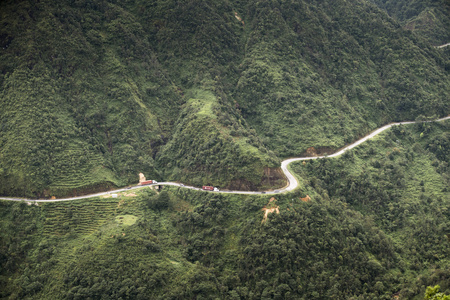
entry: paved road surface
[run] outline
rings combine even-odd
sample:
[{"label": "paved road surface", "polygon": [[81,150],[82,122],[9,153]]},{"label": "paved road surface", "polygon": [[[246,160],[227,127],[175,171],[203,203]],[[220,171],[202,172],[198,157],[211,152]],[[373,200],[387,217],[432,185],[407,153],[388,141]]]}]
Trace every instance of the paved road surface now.
[{"label": "paved road surface", "polygon": [[[304,157],[287,159],[282,161],[281,168],[288,180],[288,185],[284,188],[271,191],[262,192],[246,191],[238,191],[226,190],[214,193],[252,194],[272,194],[283,193],[295,190],[298,186],[298,182],[295,176],[288,170],[288,165],[292,162],[323,158],[326,156],[315,156],[317,157]],[[412,121],[393,123],[383,126],[357,141],[341,149],[333,154],[327,156],[328,158],[340,156],[347,151],[363,143],[389,128],[393,126],[427,122],[437,122],[450,119],[450,116],[432,121]],[[141,186],[134,186],[132,187],[124,188],[116,190],[82,196],[56,199],[30,199],[24,198],[0,197],[0,200],[20,201],[43,202],[49,202],[70,201],[102,196],[131,190],[143,187]],[[161,182],[153,185],[164,185],[179,186],[179,187],[202,191],[202,188],[195,187],[173,182]]]},{"label": "paved road surface", "polygon": [[443,48],[449,46],[450,46],[450,43],[448,43],[440,46],[436,46],[436,48]]}]

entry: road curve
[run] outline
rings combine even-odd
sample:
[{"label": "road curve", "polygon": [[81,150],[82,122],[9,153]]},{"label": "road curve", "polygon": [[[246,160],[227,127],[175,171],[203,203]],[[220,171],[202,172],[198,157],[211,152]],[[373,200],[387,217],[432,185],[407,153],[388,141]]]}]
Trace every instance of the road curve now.
[{"label": "road curve", "polygon": [[[260,192],[250,191],[241,191],[225,190],[218,192],[213,193],[241,194],[274,194],[283,193],[295,190],[298,186],[298,182],[296,178],[288,169],[288,165],[293,162],[323,158],[327,157],[328,158],[340,156],[347,151],[361,144],[393,126],[420,123],[438,122],[450,119],[450,115],[443,118],[431,121],[411,121],[392,123],[379,128],[362,138],[332,154],[326,156],[304,157],[285,159],[281,164],[281,168],[288,180],[288,185],[281,189],[277,189],[273,191]],[[111,191],[81,196],[67,198],[53,199],[32,199],[24,198],[4,197],[0,197],[0,200],[17,201],[40,202],[51,202],[70,201],[95,197],[114,194],[135,189],[142,188],[142,186],[134,186],[132,187],[124,188]],[[152,185],[165,185],[176,186],[196,190],[203,191],[201,188],[195,187],[173,182],[162,182]]]}]

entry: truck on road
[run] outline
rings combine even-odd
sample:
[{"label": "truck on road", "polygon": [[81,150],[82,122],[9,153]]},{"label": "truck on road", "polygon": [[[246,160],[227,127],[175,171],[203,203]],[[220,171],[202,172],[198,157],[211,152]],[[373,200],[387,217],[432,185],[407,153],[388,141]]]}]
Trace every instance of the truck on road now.
[{"label": "truck on road", "polygon": [[153,184],[157,184],[157,181],[153,180],[148,180],[141,182],[137,185],[146,185]]},{"label": "truck on road", "polygon": [[202,186],[202,189],[208,191],[214,191],[218,192],[219,190],[219,189],[212,186]]}]

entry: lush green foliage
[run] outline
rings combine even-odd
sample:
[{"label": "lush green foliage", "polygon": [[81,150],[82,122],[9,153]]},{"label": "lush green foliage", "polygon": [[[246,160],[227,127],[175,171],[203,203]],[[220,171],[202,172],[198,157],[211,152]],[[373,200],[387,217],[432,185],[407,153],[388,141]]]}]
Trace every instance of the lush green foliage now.
[{"label": "lush green foliage", "polygon": [[[372,218],[377,225],[387,234],[392,235],[396,243],[401,249],[401,255],[408,266],[401,267],[416,272],[420,270],[431,270],[427,276],[443,283],[448,288],[450,264],[449,258],[449,222],[450,218],[449,201],[450,170],[448,164],[450,157],[450,150],[449,122],[442,124],[427,123],[405,127],[395,127],[384,136],[343,155],[341,159],[323,159],[293,168],[303,175],[307,189],[312,189],[327,197],[344,202],[350,207]],[[401,294],[408,299],[420,291],[416,289],[404,289]]]},{"label": "lush green foliage", "polygon": [[450,296],[439,292],[440,287],[441,286],[437,285],[433,287],[427,287],[427,289],[425,293],[425,300],[450,300]]},{"label": "lush green foliage", "polygon": [[[139,191],[137,196],[129,192],[122,192],[118,198],[105,198],[33,205],[22,203],[1,202],[0,252],[2,297],[13,299],[99,299],[103,297],[133,299],[389,299],[398,294],[401,299],[438,299],[448,294],[450,278],[449,227],[449,121],[442,124],[425,123],[419,125],[395,127],[375,140],[337,158],[299,163],[292,168],[300,175],[301,187],[294,193],[277,195],[275,201],[264,195],[241,196],[196,191],[166,186],[159,194],[147,187]],[[262,208],[277,208],[281,213],[270,213],[265,222]],[[442,293],[436,288],[439,283]]]},{"label": "lush green foliage", "polygon": [[440,45],[448,43],[450,40],[450,33],[448,29],[450,25],[450,5],[448,1],[442,0],[412,0],[407,1],[401,0],[394,1],[384,0],[370,0],[388,12],[392,16],[401,21],[407,29],[419,34],[424,38],[428,40],[435,45]]},{"label": "lush green foliage", "polygon": [[[390,121],[442,116],[449,114],[449,50],[432,48],[436,41],[448,42],[448,16],[437,1],[372,1],[389,12],[396,20],[366,0],[252,0],[248,1],[102,0],[5,0],[0,5],[0,195],[45,196],[75,194],[134,183],[140,171],[150,179],[178,180],[199,185],[252,189],[283,184],[277,167],[281,158],[297,155],[312,147],[319,149],[339,148],[376,127]],[[301,179],[301,188],[294,193],[271,197],[228,195],[166,187],[158,193],[145,186],[135,195],[128,191],[114,197],[45,204],[0,202],[0,298],[19,299],[388,299],[397,294],[403,298],[446,298],[450,288],[449,232],[450,140],[448,123],[395,127],[386,134],[338,158],[300,163],[292,167]],[[279,208],[280,214],[273,212],[264,220],[263,208]],[[426,38],[402,28],[414,29]]]},{"label": "lush green foliage", "polygon": [[445,115],[449,108],[448,58],[445,51],[432,48],[428,42],[406,30],[374,5],[363,0],[295,1],[173,1],[116,1],[23,0],[1,2],[0,57],[0,195],[55,196],[87,192],[135,183],[139,172],[153,179],[183,180],[187,183],[251,189],[280,184],[279,172],[273,169],[281,158],[297,155],[312,147],[338,148],[384,123],[391,121]]},{"label": "lush green foliage", "polygon": [[199,186],[206,185],[248,190],[257,188],[261,182],[274,185],[279,181],[278,185],[284,185],[284,179],[279,172],[273,171],[270,177],[270,168],[277,168],[281,162],[271,153],[266,150],[258,138],[254,130],[246,131],[244,119],[238,115],[230,115],[219,103],[210,92],[201,94],[197,93],[185,106],[181,113],[171,141],[163,147],[157,158],[159,164],[164,167],[166,180],[179,180],[183,182],[189,182]]}]

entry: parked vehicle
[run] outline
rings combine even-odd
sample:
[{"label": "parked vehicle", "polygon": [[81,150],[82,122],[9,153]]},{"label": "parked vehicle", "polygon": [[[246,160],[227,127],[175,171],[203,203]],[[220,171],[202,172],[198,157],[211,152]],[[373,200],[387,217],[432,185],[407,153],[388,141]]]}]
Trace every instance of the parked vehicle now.
[{"label": "parked vehicle", "polygon": [[153,184],[157,184],[157,181],[153,180],[149,180],[141,182],[137,185],[146,185]]},{"label": "parked vehicle", "polygon": [[203,186],[202,188],[203,190],[212,191],[218,192],[219,190],[218,188],[211,186]]}]

